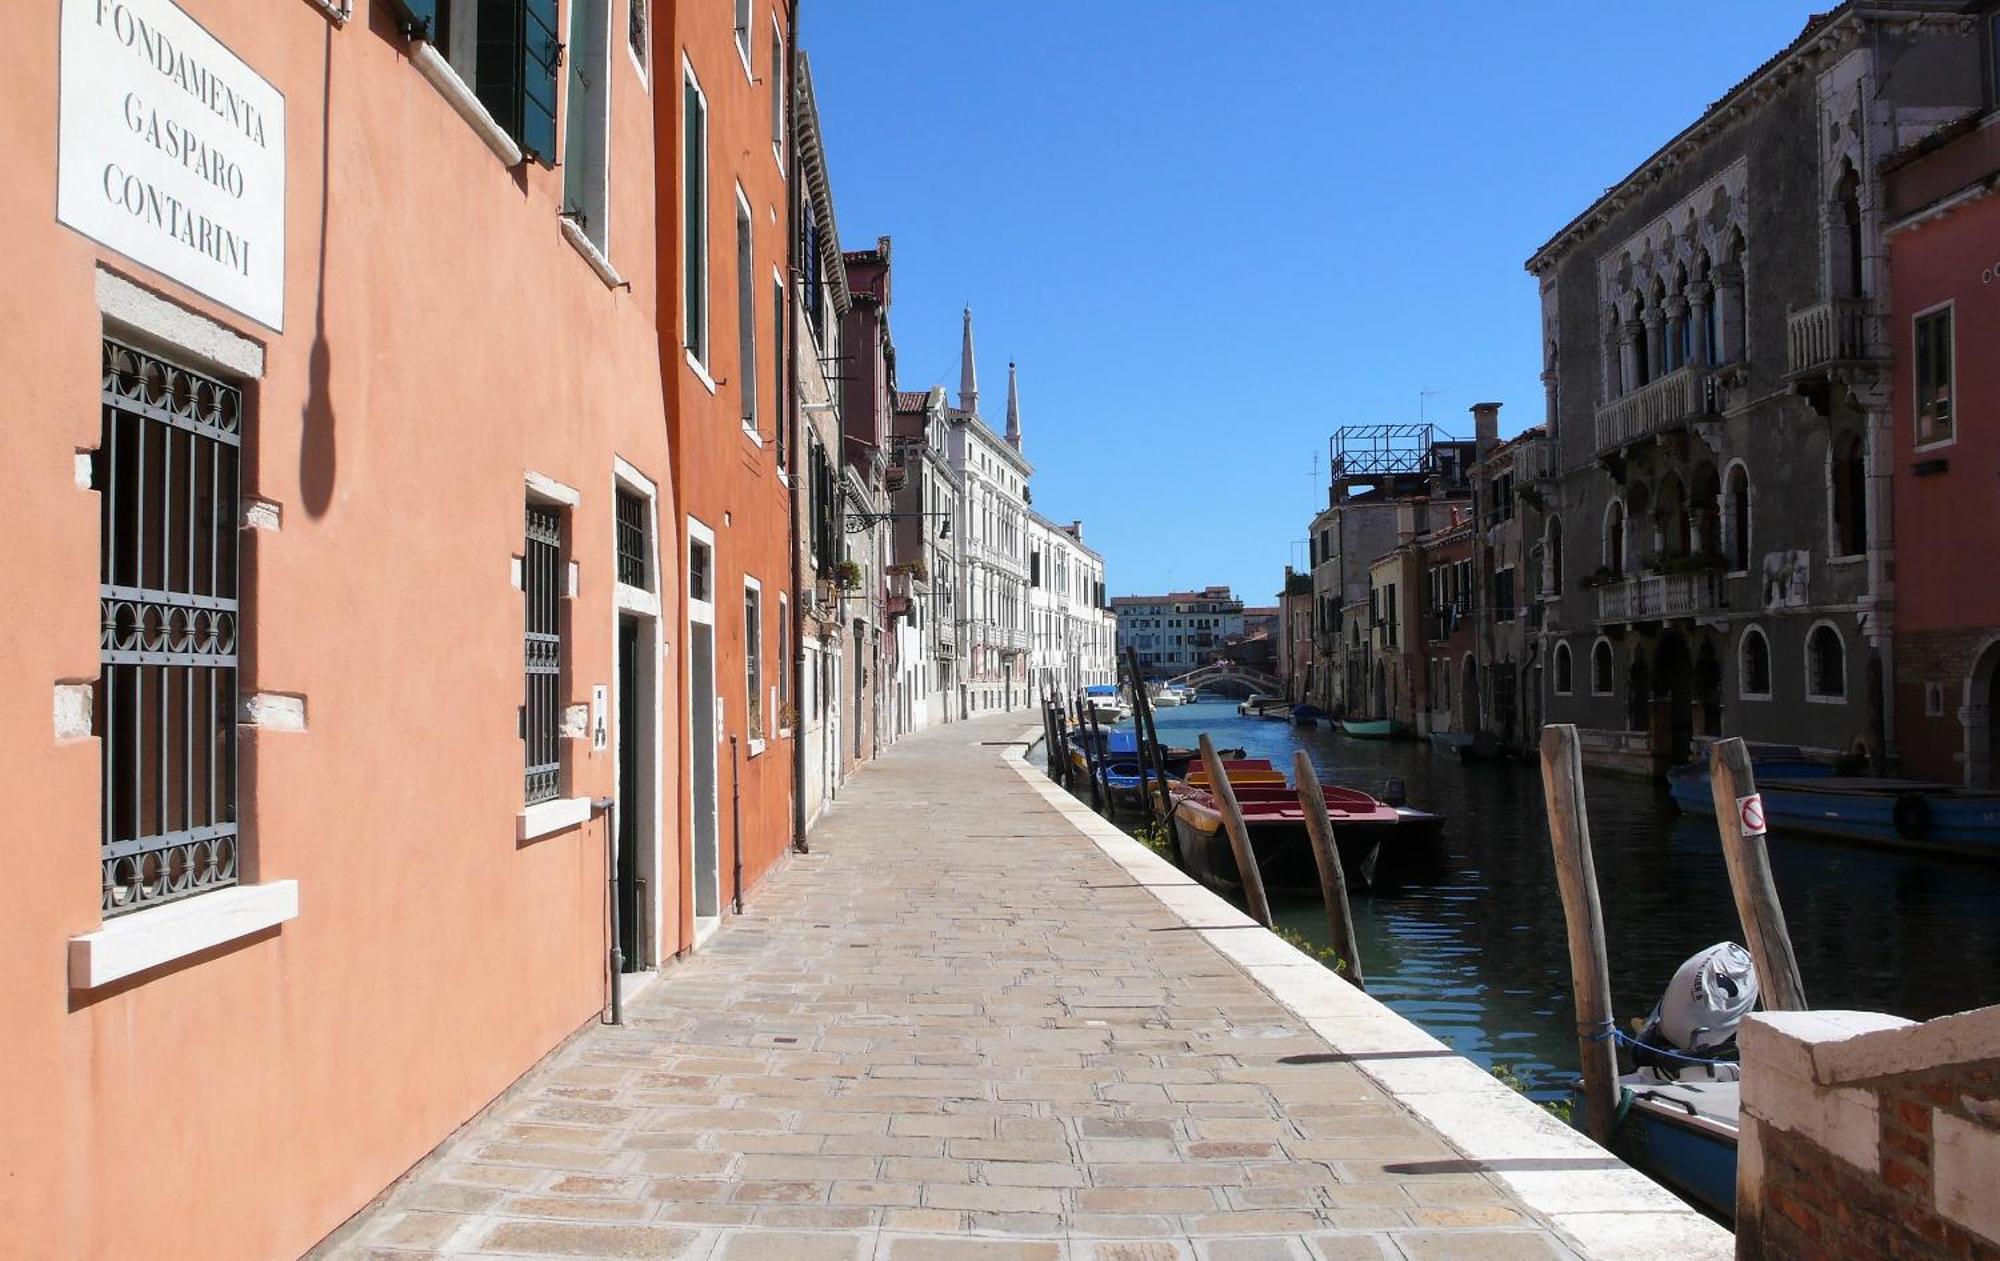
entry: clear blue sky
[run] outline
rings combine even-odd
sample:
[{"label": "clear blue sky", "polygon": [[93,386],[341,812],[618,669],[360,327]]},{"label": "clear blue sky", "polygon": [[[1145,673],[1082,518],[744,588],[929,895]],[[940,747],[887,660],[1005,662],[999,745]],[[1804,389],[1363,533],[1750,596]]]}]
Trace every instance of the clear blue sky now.
[{"label": "clear blue sky", "polygon": [[1540,421],[1537,289],[1521,264],[1536,247],[1797,33],[1813,7],[1803,3],[1511,4],[1182,3],[1159,0],[804,0],[800,37],[812,62],[844,247],[894,238],[892,322],[902,389],[958,384],[959,309],[974,307],[983,413],[999,426],[1009,358],[1020,364],[1024,437],[1037,509],[1056,520],[1084,519],[1086,541],[1105,554],[1113,594],[1228,582],[1254,603],[1269,603],[1325,494],[1325,440],[1339,424],[1415,420],[1420,410],[1452,432],[1468,432],[1470,403],[1501,400],[1503,434]]}]

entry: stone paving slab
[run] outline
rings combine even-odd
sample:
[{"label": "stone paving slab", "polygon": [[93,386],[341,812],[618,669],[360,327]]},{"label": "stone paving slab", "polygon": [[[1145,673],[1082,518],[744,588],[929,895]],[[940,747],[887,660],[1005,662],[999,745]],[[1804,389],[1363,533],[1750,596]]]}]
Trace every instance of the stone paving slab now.
[{"label": "stone paving slab", "polygon": [[[626,1005],[626,1026],[589,1029],[536,1069],[313,1255],[329,1261],[434,1257],[637,1257],[692,1261],[1350,1261],[1728,1255],[1660,1204],[1663,1194],[1490,1079],[1406,1072],[1387,1087],[1380,1064],[1464,1068],[1437,1044],[1249,921],[1055,789],[1019,758],[1019,715],[922,731],[858,773],[813,834],[813,853],[794,857],[766,880],[741,916]],[[1583,1183],[1562,1179],[1548,1208],[1509,1180],[1508,1162],[1561,1172],[1549,1152],[1582,1153]],[[1523,1107],[1554,1130],[1522,1138]]]}]

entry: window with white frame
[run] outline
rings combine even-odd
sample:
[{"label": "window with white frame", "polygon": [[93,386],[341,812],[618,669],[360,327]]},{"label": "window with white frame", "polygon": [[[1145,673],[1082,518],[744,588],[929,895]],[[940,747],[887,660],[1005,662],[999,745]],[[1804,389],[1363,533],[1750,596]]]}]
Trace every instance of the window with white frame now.
[{"label": "window with white frame", "polygon": [[627,22],[627,36],[629,47],[643,76],[647,71],[649,63],[650,28],[649,24],[650,0],[627,0],[628,5]]},{"label": "window with white frame", "polygon": [[769,79],[771,106],[771,140],[774,150],[782,161],[784,154],[786,108],[789,89],[789,74],[784,62],[784,43],[781,33],[774,27],[770,40],[770,56]]},{"label": "window with white frame", "polygon": [[1821,622],[1813,627],[1807,638],[1806,665],[1808,699],[1816,701],[1845,701],[1847,688],[1844,642],[1832,623]]},{"label": "window with white frame", "polygon": [[556,150],[557,73],[564,54],[558,31],[558,0],[396,0],[403,13],[403,28],[412,40],[433,46],[497,125],[527,154],[545,165],[554,166]]},{"label": "window with white frame", "polygon": [[1608,640],[1600,639],[1593,645],[1591,665],[1591,695],[1601,697],[1613,695],[1614,687],[1614,666],[1612,649]]},{"label": "window with white frame", "polygon": [[237,884],[239,871],[237,767],[238,647],[243,622],[237,545],[239,453],[246,424],[242,390],[109,339],[102,343],[102,438],[92,460],[91,485],[99,492],[101,641],[95,724],[101,751],[101,912],[104,918]]},{"label": "window with white frame", "polygon": [[1572,694],[1573,684],[1572,656],[1569,646],[1566,642],[1558,642],[1554,651],[1554,690],[1557,695],[1568,696]]},{"label": "window with white frame", "polygon": [[739,336],[737,377],[740,399],[740,418],[745,429],[754,433],[758,431],[757,347],[754,267],[751,210],[739,186],[737,190],[736,240],[738,328]]},{"label": "window with white frame", "polygon": [[782,280],[774,271],[771,292],[771,303],[773,326],[772,355],[773,385],[771,396],[774,420],[775,460],[780,472],[789,471],[791,437],[788,410],[785,406],[786,328],[785,296]]},{"label": "window with white frame", "polygon": [[1919,447],[1948,444],[1955,439],[1955,417],[1953,405],[1953,366],[1954,360],[1953,321],[1954,307],[1947,305],[1917,316],[1914,323],[1915,444]]},{"label": "window with white frame", "polygon": [[777,680],[775,689],[778,709],[777,720],[781,729],[787,729],[797,720],[792,711],[792,677],[794,668],[791,644],[791,627],[788,598],[782,591],[778,597],[778,648],[776,660]]},{"label": "window with white frame", "polygon": [[734,35],[737,48],[747,71],[750,67],[751,49],[751,0],[734,0]]},{"label": "window with white frame", "polygon": [[1739,642],[1739,698],[1746,700],[1770,700],[1772,695],[1770,647],[1765,633],[1757,626],[1745,627]]},{"label": "window with white frame", "polygon": [[684,349],[705,369],[708,362],[709,340],[707,149],[707,102],[690,66],[684,66],[682,137],[682,250]]},{"label": "window with white frame", "polygon": [[763,740],[765,732],[764,694],[764,677],[762,657],[763,632],[761,613],[761,584],[755,578],[744,576],[744,652],[746,695],[746,725],[748,739],[755,744]]}]

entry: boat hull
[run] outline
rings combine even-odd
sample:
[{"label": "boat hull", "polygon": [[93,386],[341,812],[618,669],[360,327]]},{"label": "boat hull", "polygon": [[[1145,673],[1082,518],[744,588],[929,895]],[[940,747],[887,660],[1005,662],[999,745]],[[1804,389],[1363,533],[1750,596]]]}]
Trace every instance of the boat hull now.
[{"label": "boat hull", "polygon": [[[1335,822],[1335,839],[1346,880],[1356,888],[1372,888],[1394,871],[1405,875],[1407,862],[1426,850],[1434,852],[1443,826],[1443,817],[1411,812],[1363,822]],[[1318,897],[1321,889],[1317,862],[1303,818],[1294,810],[1289,817],[1246,813],[1247,834],[1267,893],[1282,896]],[[1214,811],[1185,800],[1176,809],[1174,821],[1175,838],[1184,870],[1208,887],[1228,894],[1241,890],[1241,878],[1227,831]]]},{"label": "boat hull", "polygon": [[1686,1116],[1670,1104],[1636,1097],[1612,1144],[1615,1152],[1634,1166],[1726,1219],[1734,1219],[1738,1158],[1738,1145],[1735,1133],[1702,1118]]},{"label": "boat hull", "polygon": [[[1756,775],[1767,824],[1771,829],[1820,835],[1867,843],[1939,851],[2000,860],[2000,794],[1968,793],[1942,786],[1842,777],[1823,772],[1800,774],[1797,767],[1761,768]],[[1669,789],[1682,811],[1701,818],[1715,815],[1708,767],[1693,763],[1669,772]]]},{"label": "boat hull", "polygon": [[1355,738],[1388,740],[1394,738],[1395,732],[1393,720],[1384,719],[1374,720],[1360,720],[1342,719],[1340,723],[1341,730],[1347,735]]}]

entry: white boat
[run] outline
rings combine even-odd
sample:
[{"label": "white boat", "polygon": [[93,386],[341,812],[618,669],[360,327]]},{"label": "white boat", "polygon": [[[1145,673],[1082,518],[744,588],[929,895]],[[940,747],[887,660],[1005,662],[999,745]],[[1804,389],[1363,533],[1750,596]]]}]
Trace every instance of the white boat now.
[{"label": "white boat", "polygon": [[1132,711],[1130,705],[1123,700],[1117,687],[1110,685],[1093,685],[1086,688],[1085,701],[1095,722],[1102,726],[1112,725],[1130,718]]},{"label": "white boat", "polygon": [[1186,701],[1178,688],[1167,686],[1149,690],[1149,700],[1154,708],[1170,708],[1182,705]]}]

